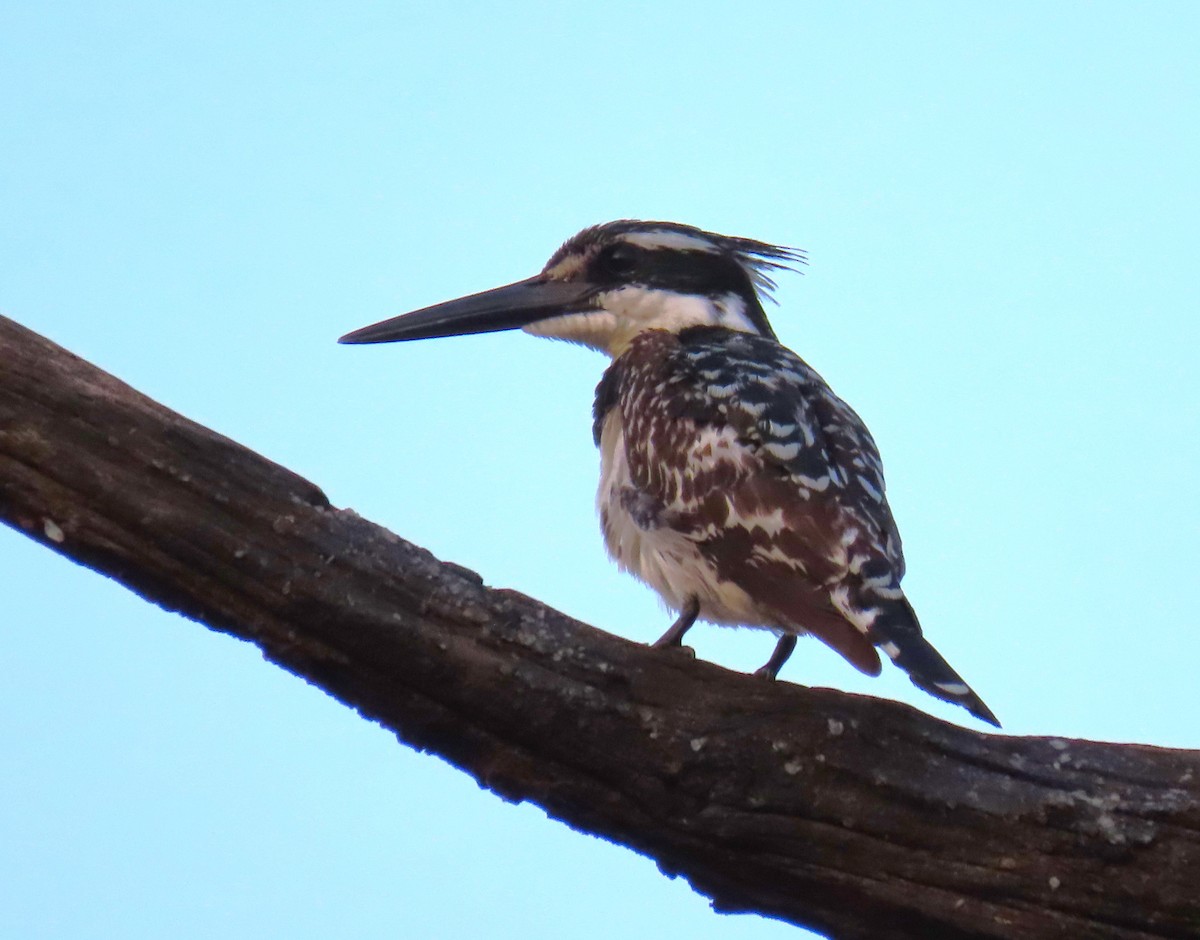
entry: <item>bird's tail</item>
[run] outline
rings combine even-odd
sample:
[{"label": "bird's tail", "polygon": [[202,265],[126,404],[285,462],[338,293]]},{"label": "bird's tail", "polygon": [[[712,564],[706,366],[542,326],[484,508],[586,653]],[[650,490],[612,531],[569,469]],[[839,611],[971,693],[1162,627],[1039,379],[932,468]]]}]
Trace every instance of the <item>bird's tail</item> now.
[{"label": "bird's tail", "polygon": [[876,636],[876,643],[891,659],[895,664],[905,671],[916,686],[937,698],[962,707],[981,720],[1000,728],[1000,724],[993,713],[932,645],[924,637],[915,613],[906,599],[902,598],[880,609],[871,629]]}]

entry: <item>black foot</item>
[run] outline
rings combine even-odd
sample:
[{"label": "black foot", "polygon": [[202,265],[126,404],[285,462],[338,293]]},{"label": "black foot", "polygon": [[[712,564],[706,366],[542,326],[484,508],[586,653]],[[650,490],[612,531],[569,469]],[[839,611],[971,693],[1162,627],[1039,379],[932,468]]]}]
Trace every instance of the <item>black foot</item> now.
[{"label": "black foot", "polygon": [[797,635],[786,633],[779,637],[775,648],[767,663],[755,671],[754,675],[773,680],[794,651],[797,641]]},{"label": "black foot", "polygon": [[677,619],[663,635],[651,645],[655,648],[665,648],[681,646],[683,637],[694,623],[698,616],[700,607],[698,598],[691,596],[687,600]]}]

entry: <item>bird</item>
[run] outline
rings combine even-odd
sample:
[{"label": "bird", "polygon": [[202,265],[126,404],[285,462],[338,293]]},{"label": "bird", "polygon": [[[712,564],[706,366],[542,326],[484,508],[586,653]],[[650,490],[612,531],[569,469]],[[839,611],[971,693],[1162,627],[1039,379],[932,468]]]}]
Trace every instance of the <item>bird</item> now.
[{"label": "bird", "polygon": [[996,716],[929,642],[901,586],[905,562],[899,533],[888,503],[879,451],[864,422],[801,357],[780,343],[763,309],[776,287],[773,275],[806,263],[804,251],[664,221],[619,220],[586,228],[563,243],[534,277],[394,317],[344,335],[341,344],[374,344],[510,330],[576,343],[604,353],[611,359],[595,391],[592,431],[601,456],[597,506],[605,547],[620,569],[648,584],[678,617],[653,646],[676,648],[696,621],[766,629],[777,637],[775,649],[757,674],[774,680],[803,635],[814,635],[866,675],[881,673],[880,650],[921,689],[999,728]]}]

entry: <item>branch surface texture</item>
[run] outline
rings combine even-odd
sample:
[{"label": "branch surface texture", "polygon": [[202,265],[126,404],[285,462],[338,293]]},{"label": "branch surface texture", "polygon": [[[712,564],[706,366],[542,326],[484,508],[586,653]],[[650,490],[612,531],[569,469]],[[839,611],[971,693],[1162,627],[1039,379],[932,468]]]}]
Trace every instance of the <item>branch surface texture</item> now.
[{"label": "branch surface texture", "polygon": [[332,507],[317,486],[212,431],[187,420],[48,341],[0,316],[0,519],[50,548],[121,582],[150,601],[259,646],[267,657],[389,729],[410,746],[440,754],[504,799],[532,801],[563,822],[652,856],[665,873],[683,876],[721,911],[757,912],[842,938],[1200,938],[1200,752],[1060,739],[985,735],[944,723],[903,704],[755,678],[625,640],[589,627],[516,592],[487,589],[475,573],[446,563],[350,511]]}]

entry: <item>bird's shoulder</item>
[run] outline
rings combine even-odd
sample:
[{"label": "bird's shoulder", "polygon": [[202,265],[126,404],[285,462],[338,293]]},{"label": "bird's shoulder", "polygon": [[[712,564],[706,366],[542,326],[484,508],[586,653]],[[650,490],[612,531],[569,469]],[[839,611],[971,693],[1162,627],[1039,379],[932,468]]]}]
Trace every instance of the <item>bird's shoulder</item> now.
[{"label": "bird's shoulder", "polygon": [[692,416],[711,424],[727,424],[735,430],[740,441],[768,466],[802,486],[821,492],[828,490],[865,490],[865,495],[883,500],[884,486],[882,466],[876,443],[864,422],[848,404],[838,397],[815,369],[787,347],[767,337],[721,329],[699,328],[679,333],[673,372],[691,393],[686,407]]}]

